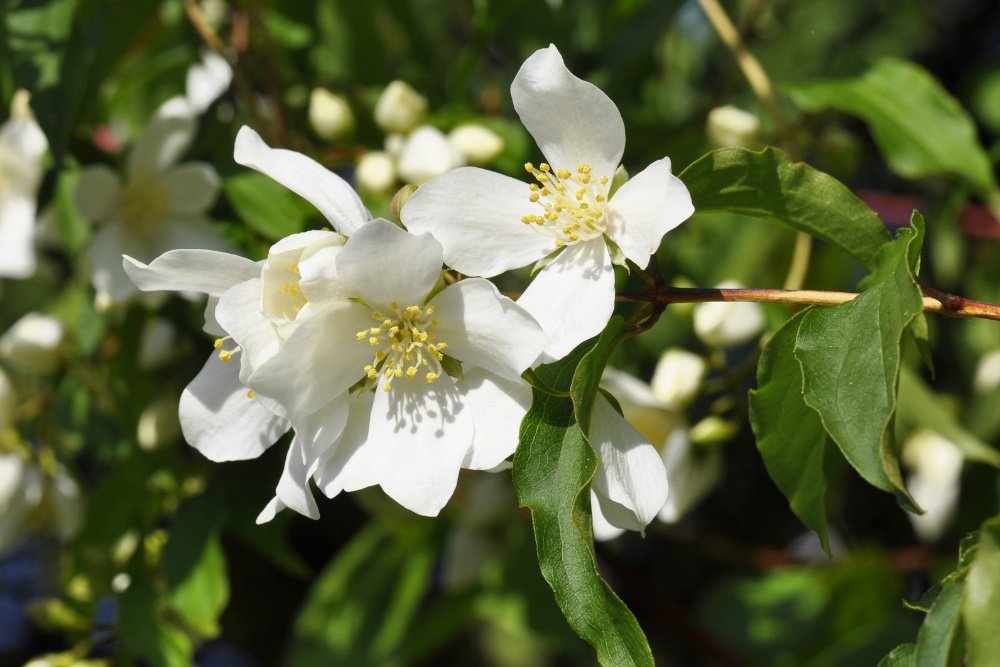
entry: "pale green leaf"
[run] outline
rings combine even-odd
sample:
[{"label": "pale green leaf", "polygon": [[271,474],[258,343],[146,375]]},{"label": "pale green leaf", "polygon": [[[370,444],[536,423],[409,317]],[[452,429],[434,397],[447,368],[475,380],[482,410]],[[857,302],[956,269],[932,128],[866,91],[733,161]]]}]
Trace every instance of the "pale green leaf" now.
[{"label": "pale green leaf", "polygon": [[966,633],[968,650],[967,663],[969,667],[992,667],[1000,654],[1000,591],[1000,517],[994,517],[983,524],[977,549],[967,579],[967,587],[962,616]]},{"label": "pale green leaf", "polygon": [[919,632],[917,642],[915,667],[957,667],[961,665],[964,649],[961,622],[961,607],[966,586],[965,582],[955,582],[943,587],[929,611]]}]

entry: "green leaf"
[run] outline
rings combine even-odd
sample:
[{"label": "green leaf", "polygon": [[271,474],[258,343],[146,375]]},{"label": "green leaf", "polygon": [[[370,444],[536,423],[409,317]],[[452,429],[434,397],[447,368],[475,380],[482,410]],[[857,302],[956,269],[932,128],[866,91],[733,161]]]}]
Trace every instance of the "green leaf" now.
[{"label": "green leaf", "polygon": [[878,663],[878,667],[917,667],[916,658],[916,645],[912,643],[907,643],[899,646],[892,651]]},{"label": "green leaf", "polygon": [[978,141],[975,125],[966,110],[927,72],[913,63],[892,59],[882,59],[856,79],[823,82],[799,86],[789,91],[792,98],[800,107],[812,111],[830,108],[859,117],[865,121],[891,169],[904,177],[919,178],[934,174],[949,174],[960,177],[982,194],[996,190],[996,182],[989,158]]},{"label": "green leaf", "polygon": [[620,342],[627,337],[624,326],[624,320],[619,316],[613,316],[593,347],[583,355],[573,374],[570,391],[577,422],[584,433],[589,433],[593,406],[604,370],[611,354]]},{"label": "green leaf", "polygon": [[828,487],[827,480],[832,455],[836,452],[818,415],[803,399],[802,370],[794,355],[794,346],[799,327],[807,311],[803,311],[786,322],[765,346],[758,367],[758,388],[749,393],[750,422],[757,439],[757,445],[769,474],[788,500],[792,510],[803,523],[817,534],[825,552],[829,555],[825,499]]},{"label": "green leaf", "polygon": [[923,219],[916,212],[911,221],[912,227],[901,229],[893,242],[883,247],[874,272],[867,280],[861,294],[851,301],[836,307],[812,309],[804,316],[796,337],[795,355],[802,367],[805,402],[819,414],[825,429],[854,468],[873,486],[889,492],[898,492],[905,503],[915,506],[905,489],[893,440],[893,430],[901,356],[901,340],[908,326],[922,311],[922,295],[913,275],[924,231]]},{"label": "green leaf", "polygon": [[137,575],[133,575],[131,586],[119,596],[119,614],[118,637],[122,644],[125,654],[143,658],[144,662],[155,667],[185,667],[192,664],[193,646],[185,634],[166,623],[159,612],[159,602],[157,594],[152,585]]},{"label": "green leaf", "polygon": [[901,370],[899,381],[899,418],[905,422],[931,429],[958,446],[966,458],[1000,467],[1000,452],[970,433],[958,423],[931,389],[914,371],[904,366]]},{"label": "green leaf", "polygon": [[514,458],[513,477],[520,504],[531,511],[540,568],[569,624],[577,634],[593,646],[602,665],[653,665],[653,658],[644,635],[634,616],[600,576],[597,570],[593,542],[589,486],[597,467],[596,455],[574,416],[574,402],[587,407],[594,401],[594,393],[588,398],[582,393],[584,386],[590,386],[600,358],[606,359],[605,347],[613,335],[583,344],[561,361],[541,367],[536,371],[546,384],[560,391],[569,390],[583,358],[593,365],[575,382],[577,390],[576,400],[535,391],[532,406],[522,422],[519,446]]},{"label": "green leaf", "polygon": [[322,664],[367,665],[372,664],[391,666],[401,664],[398,655],[403,649],[402,642],[410,625],[414,622],[430,583],[437,553],[429,532],[420,525],[415,530],[393,533],[387,525],[372,521],[356,535],[318,578],[295,624],[292,650],[286,663],[292,667]]},{"label": "green leaf", "polygon": [[211,637],[219,634],[218,619],[229,601],[229,586],[225,556],[217,535],[212,534],[206,542],[194,567],[183,581],[173,589],[171,596],[172,605],[192,628],[204,636]]},{"label": "green leaf", "polygon": [[303,230],[306,221],[315,210],[307,202],[266,176],[253,172],[245,172],[226,178],[224,182],[224,192],[239,216],[246,224],[269,240],[274,241]]},{"label": "green leaf", "polygon": [[995,664],[1000,652],[1000,571],[1000,516],[988,520],[982,525],[978,547],[967,578],[967,587],[962,619],[964,623],[968,645],[968,667],[987,667]]},{"label": "green leaf", "polygon": [[891,239],[877,215],[838,180],[803,163],[793,163],[785,153],[771,146],[760,151],[752,151],[741,148],[726,148],[710,152],[691,164],[679,174],[691,193],[696,212],[727,211],[779,224],[794,230],[807,233],[844,250],[868,269],[874,269],[878,248]]},{"label": "green leaf", "polygon": [[915,667],[956,667],[961,664],[964,650],[961,621],[961,607],[966,586],[965,582],[956,582],[943,587],[929,611],[919,632],[917,641]]}]

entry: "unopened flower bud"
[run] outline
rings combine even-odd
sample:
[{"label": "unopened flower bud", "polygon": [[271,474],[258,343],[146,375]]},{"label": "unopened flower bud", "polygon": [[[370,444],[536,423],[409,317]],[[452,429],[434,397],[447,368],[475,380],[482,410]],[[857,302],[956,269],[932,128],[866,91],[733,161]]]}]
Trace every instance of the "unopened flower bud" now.
[{"label": "unopened flower bud", "polygon": [[706,417],[689,429],[689,437],[691,442],[697,445],[713,445],[726,442],[737,434],[740,426],[736,423],[714,415]]},{"label": "unopened flower bud", "polygon": [[448,140],[455,149],[464,156],[465,160],[470,164],[477,165],[487,164],[497,157],[504,149],[504,142],[502,138],[489,128],[479,124],[470,123],[459,126],[451,130],[448,136]]},{"label": "unopened flower bud", "polygon": [[375,120],[379,127],[387,132],[395,132],[406,133],[419,125],[424,119],[427,109],[427,100],[408,84],[397,79],[389,84],[378,99],[374,112]]},{"label": "unopened flower bud", "polygon": [[919,430],[910,436],[903,444],[901,458],[911,473],[907,480],[907,488],[916,502],[925,512],[920,515],[908,515],[914,530],[920,539],[930,543],[941,537],[955,513],[959,497],[961,472],[963,463],[963,455],[955,444],[933,431]]},{"label": "unopened flower bud", "polygon": [[399,133],[394,133],[387,135],[384,141],[384,149],[386,153],[394,159],[398,159],[406,143],[406,137]]},{"label": "unopened flower bud", "polygon": [[983,393],[987,393],[995,389],[1000,386],[1000,350],[996,350],[982,356],[979,361],[975,374],[973,386],[976,392]]},{"label": "unopened flower bud", "polygon": [[[765,324],[764,314],[759,304],[751,302],[712,302],[700,304],[695,307],[693,315],[694,332],[699,339],[708,345],[719,348],[735,345],[754,339],[763,331]],[[730,281],[718,285],[719,288],[736,289],[742,287],[738,283]]]},{"label": "unopened flower bud", "polygon": [[137,427],[137,440],[141,448],[150,451],[157,449],[177,439],[180,434],[180,424],[178,414],[178,402],[176,397],[166,396],[153,402],[144,409],[140,415]]},{"label": "unopened flower bud", "polygon": [[58,367],[61,357],[61,347],[64,337],[64,328],[60,321],[54,317],[33,312],[22,316],[0,339],[0,356],[12,366],[22,372],[33,374],[45,374],[53,371]]},{"label": "unopened flower bud", "polygon": [[705,360],[700,356],[678,348],[671,348],[662,354],[655,370],[651,383],[651,388],[654,395],[665,407],[678,408],[687,404],[697,395],[704,377],[706,369]]},{"label": "unopened flower bud", "polygon": [[412,194],[417,190],[417,186],[411,184],[407,184],[400,188],[393,197],[390,203],[390,208],[395,221],[401,220],[401,212],[404,206]]},{"label": "unopened flower bud", "polygon": [[372,151],[362,156],[357,165],[355,172],[355,184],[359,190],[366,192],[383,193],[389,191],[396,182],[396,171],[392,158],[386,153],[379,151]]},{"label": "unopened flower bud", "polygon": [[353,130],[355,123],[354,116],[348,103],[344,97],[333,93],[326,89],[319,87],[312,90],[309,98],[308,117],[311,127],[320,138],[330,141],[343,137]]},{"label": "unopened flower bud", "polygon": [[400,177],[406,182],[419,185],[441,174],[462,165],[464,161],[462,157],[448,141],[445,135],[439,130],[430,126],[422,126],[413,131],[409,136],[399,157],[397,167]]},{"label": "unopened flower bud", "polygon": [[708,114],[706,130],[710,143],[716,147],[736,147],[753,148],[758,142],[758,136],[760,124],[756,116],[748,112],[733,106],[728,105],[712,109]]}]

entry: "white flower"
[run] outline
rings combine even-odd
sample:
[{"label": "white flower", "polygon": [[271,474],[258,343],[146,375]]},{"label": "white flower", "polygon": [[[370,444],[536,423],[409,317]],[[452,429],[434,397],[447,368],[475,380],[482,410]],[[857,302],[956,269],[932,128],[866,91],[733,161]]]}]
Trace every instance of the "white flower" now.
[{"label": "white flower", "polygon": [[710,143],[716,147],[742,147],[753,148],[757,143],[760,124],[756,116],[746,111],[730,105],[713,108],[709,113],[707,119],[706,130]]},{"label": "white flower", "polygon": [[431,232],[444,246],[446,264],[467,275],[490,277],[532,263],[559,249],[562,253],[542,269],[518,301],[539,321],[549,338],[541,362],[557,359],[604,328],[614,308],[615,286],[609,240],[640,267],[645,267],[666,233],[688,218],[694,210],[684,183],[671,174],[669,158],[659,160],[627,182],[611,197],[610,186],[625,146],[624,122],[613,102],[595,86],[570,74],[554,45],[533,54],[522,66],[511,87],[515,109],[549,162],[525,167],[539,181],[532,185],[478,168],[460,168],[439,176],[418,189],[402,210],[403,222],[413,232]]},{"label": "white flower", "polygon": [[78,532],[82,524],[83,512],[78,485],[62,469],[47,474],[37,465],[15,454],[0,454],[0,553],[15,547],[31,532],[46,530],[54,533],[64,540],[69,540]]},{"label": "white flower", "polygon": [[419,185],[437,176],[464,164],[464,158],[441,131],[431,126],[421,126],[414,130],[407,138],[400,151],[396,167],[401,179],[409,183]]},{"label": "white flower", "polygon": [[193,118],[202,114],[230,87],[233,75],[231,66],[223,56],[213,51],[202,50],[200,61],[190,67],[187,73],[185,94],[167,100],[156,112],[155,117],[182,117]]},{"label": "white flower", "polygon": [[146,262],[168,250],[179,248],[200,248],[227,251],[231,248],[205,214],[216,200],[220,183],[216,170],[209,163],[176,164],[191,142],[195,128],[194,119],[186,116],[157,116],[141,132],[128,158],[123,180],[107,166],[90,166],[82,172],[76,188],[76,202],[81,213],[100,225],[87,251],[99,303],[121,303],[135,294],[135,288],[121,269],[121,256],[125,254]]},{"label": "white flower", "polygon": [[922,515],[908,514],[916,535],[924,542],[933,542],[943,535],[955,513],[958,505],[963,456],[959,448],[949,440],[930,430],[918,430],[905,441],[902,450],[902,459],[911,472],[907,480],[907,487],[915,501],[924,511]]},{"label": "white flower", "polygon": [[413,89],[410,85],[400,80],[395,80],[388,85],[377,100],[374,115],[376,124],[387,133],[407,133],[420,124],[423,120],[427,110],[427,100]]},{"label": "white flower", "polygon": [[[210,296],[205,330],[222,337],[199,374],[186,388],[180,400],[180,420],[185,439],[212,461],[241,460],[258,457],[293,425],[296,431],[275,498],[262,515],[264,521],[280,509],[288,506],[308,516],[319,516],[307,483],[322,453],[336,442],[347,420],[347,397],[341,393],[328,396],[314,412],[301,412],[289,420],[285,408],[267,396],[252,389],[249,379],[256,370],[265,367],[299,325],[314,314],[313,305],[339,298],[335,280],[312,280],[343,246],[344,236],[331,231],[309,231],[283,239],[271,247],[267,260],[259,264],[237,256],[205,250],[175,250],[166,253],[147,265],[126,256],[123,266],[137,286],[145,291],[169,290],[202,292]],[[269,148],[253,130],[243,127],[236,138],[235,161],[261,171],[313,203],[337,231],[351,234],[369,221],[368,211],[347,183],[306,156],[291,151]]]},{"label": "white flower", "polygon": [[30,311],[19,319],[0,337],[0,356],[9,364],[20,371],[30,374],[45,374],[56,370],[62,358],[62,349],[65,333],[62,323],[55,317]]},{"label": "white flower", "polygon": [[[399,503],[419,514],[436,515],[453,493],[460,468],[492,470],[516,449],[519,424],[530,402],[530,389],[519,376],[537,357],[545,338],[533,318],[483,279],[466,279],[433,293],[441,272],[442,248],[430,235],[411,235],[385,220],[374,220],[355,232],[331,262],[312,264],[308,277],[303,266],[302,290],[308,295],[310,286],[335,284],[341,295],[317,300],[311,316],[300,324],[268,362],[254,370],[247,383],[284,406],[293,422],[303,416],[330,413],[324,406],[365,380],[375,388],[350,399],[349,419],[332,457],[317,470],[315,478],[328,497],[377,484]],[[448,373],[460,362],[464,379],[456,379]]]},{"label": "white flower", "polygon": [[360,158],[355,171],[355,183],[360,191],[380,193],[387,193],[397,181],[394,159],[383,151],[373,151],[365,154]]},{"label": "white flower", "polygon": [[353,130],[355,123],[354,116],[346,99],[342,96],[335,94],[324,88],[318,87],[312,90],[309,98],[308,115],[309,123],[319,137],[328,141],[337,139],[347,134]]},{"label": "white flower", "polygon": [[[677,522],[713,489],[722,474],[722,456],[717,450],[693,447],[688,437],[683,415],[677,412],[677,404],[664,402],[648,385],[625,373],[610,368],[605,371],[602,383],[618,400],[626,420],[642,437],[656,446],[649,446],[660,465],[659,470],[665,471],[666,491],[650,517],[655,516],[665,523]],[[614,516],[605,511],[606,503],[602,503],[599,492],[592,500],[595,539],[601,540],[612,539],[621,533],[621,528],[630,528],[615,521]]]},{"label": "white flower", "polygon": [[[752,302],[710,302],[699,304],[695,307],[693,316],[694,332],[699,339],[708,345],[720,348],[736,345],[757,338],[765,327],[764,314],[760,304]],[[737,289],[743,287],[736,281],[727,281],[716,286],[720,288]]]},{"label": "white flower", "polygon": [[140,415],[136,430],[137,442],[142,449],[151,451],[162,447],[175,440],[181,431],[178,415],[178,400],[176,395],[160,397],[144,408]]},{"label": "white flower", "polygon": [[680,408],[689,403],[697,395],[706,371],[706,361],[700,356],[679,348],[670,348],[661,355],[650,384],[653,395],[665,408]]},{"label": "white flower", "polygon": [[982,356],[979,361],[976,370],[973,383],[974,390],[978,393],[987,393],[995,389],[1000,386],[1000,350],[995,350]]},{"label": "white flower", "polygon": [[29,96],[26,91],[20,90],[14,94],[11,105],[11,116],[0,128],[0,277],[25,278],[34,275],[36,264],[34,245],[35,230],[36,196],[42,175],[42,159],[48,147],[45,136],[32,115],[28,104]]},{"label": "white flower", "polygon": [[478,165],[487,164],[498,156],[504,149],[504,140],[492,130],[482,125],[474,123],[468,123],[453,128],[448,135],[448,139],[452,146],[461,153],[469,164]]}]

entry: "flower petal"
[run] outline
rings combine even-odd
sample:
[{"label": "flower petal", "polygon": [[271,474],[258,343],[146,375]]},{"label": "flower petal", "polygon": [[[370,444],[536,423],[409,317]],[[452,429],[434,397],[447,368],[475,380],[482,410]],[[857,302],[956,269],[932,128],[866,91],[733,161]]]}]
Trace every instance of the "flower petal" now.
[{"label": "flower petal", "polygon": [[276,489],[276,497],[280,504],[310,518],[319,519],[319,511],[309,485],[309,471],[310,461],[301,438],[297,434],[293,439],[289,447],[284,468]]},{"label": "flower petal", "polygon": [[539,322],[548,339],[539,361],[546,363],[563,357],[581,342],[600,333],[607,324],[614,309],[615,289],[614,274],[610,257],[603,240],[600,238],[571,245],[541,271],[517,301]]},{"label": "flower petal", "polygon": [[371,411],[374,398],[374,392],[364,392],[356,397],[350,397],[349,413],[346,425],[336,448],[328,459],[320,465],[315,476],[318,485],[327,497],[333,498],[342,491],[354,491],[378,484],[381,473],[381,451],[377,442],[369,442],[368,434],[371,418]]},{"label": "flower petal", "polygon": [[262,401],[248,398],[247,387],[239,382],[236,364],[224,364],[213,352],[202,369],[181,395],[179,413],[182,430],[187,441],[210,460],[218,462],[253,459],[257,457],[281,437],[289,428],[288,421],[270,411]]},{"label": "flower petal", "polygon": [[319,305],[338,300],[346,300],[351,296],[350,289],[340,278],[336,271],[336,258],[343,246],[328,246],[318,250],[301,260],[298,264],[300,275],[299,286],[309,303]]},{"label": "flower petal", "polygon": [[221,182],[217,173],[212,165],[199,162],[190,162],[171,169],[165,173],[162,180],[170,193],[172,211],[179,213],[197,214],[202,213],[212,206],[217,198]]},{"label": "flower petal", "polygon": [[123,269],[122,256],[127,254],[144,258],[151,256],[148,244],[127,229],[120,222],[114,221],[99,228],[90,243],[86,252],[93,283],[100,299],[107,299],[111,303],[121,303],[136,294],[138,290]]},{"label": "flower petal", "polygon": [[435,296],[429,303],[435,310],[435,316],[441,323],[435,332],[441,340],[447,343],[446,354],[466,363],[486,369],[508,379],[520,381],[520,374],[537,359],[546,342],[546,337],[539,325],[525,309],[499,293],[493,284],[483,278],[469,278],[451,285]]},{"label": "flower petal", "polygon": [[11,193],[0,198],[0,276],[12,278],[28,278],[36,272],[36,256],[34,247],[36,202],[34,198]]},{"label": "flower petal", "polygon": [[358,196],[348,183],[307,156],[293,151],[269,148],[257,133],[244,125],[236,137],[234,158],[237,163],[250,167],[266,175],[312,203],[326,218],[337,232],[350,236],[369,221],[371,216]]},{"label": "flower petal", "polygon": [[593,532],[595,541],[602,542],[611,540],[623,534],[626,529],[619,528],[611,524],[601,511],[601,505],[598,496],[591,489],[591,504],[593,528]]},{"label": "flower petal", "polygon": [[465,374],[465,381],[458,386],[464,404],[474,423],[473,444],[462,467],[480,470],[492,470],[513,454],[518,444],[520,424],[532,401],[531,388],[523,380],[511,381],[498,377],[479,368],[475,368]]},{"label": "flower petal", "polygon": [[666,501],[668,492],[667,474],[658,452],[643,436],[626,422],[600,393],[594,403],[590,440],[598,455],[599,465],[591,487],[599,498],[603,513],[612,525],[630,530],[642,531],[657,514]]},{"label": "flower petal", "polygon": [[203,50],[201,54],[201,61],[190,68],[187,73],[186,82],[186,96],[195,113],[202,113],[229,88],[233,75],[232,69],[228,62],[222,55],[210,50]]},{"label": "flower petal", "polygon": [[667,524],[677,522],[691,509],[710,493],[722,476],[723,470],[723,459],[720,451],[716,449],[697,452],[691,442],[686,428],[678,427],[670,434],[662,448],[662,459],[668,475],[669,483],[669,490],[666,502],[657,515],[659,520]]},{"label": "flower petal", "polygon": [[118,175],[105,165],[95,165],[86,168],[80,174],[74,194],[74,199],[80,214],[92,221],[103,221],[111,216],[116,207],[121,189],[121,183]]},{"label": "flower petal", "polygon": [[402,223],[413,233],[431,233],[443,245],[445,262],[454,269],[467,275],[489,277],[535,262],[554,250],[552,238],[541,234],[520,220],[523,215],[540,213],[539,204],[529,201],[530,187],[524,182],[486,170],[471,167],[453,170],[435,178],[418,188],[405,204],[401,212]]},{"label": "flower petal", "polygon": [[127,161],[127,172],[130,179],[142,174],[151,176],[160,174],[179,161],[180,157],[185,153],[193,140],[196,129],[194,118],[182,116],[157,116],[139,133]]},{"label": "flower petal", "polygon": [[215,317],[219,324],[241,349],[240,357],[240,381],[247,384],[254,370],[264,365],[281,347],[281,340],[271,320],[263,314],[260,307],[261,299],[261,279],[254,278],[229,288],[221,297],[215,311]]},{"label": "flower petal", "polygon": [[385,308],[394,300],[404,306],[423,304],[428,294],[438,281],[443,263],[441,245],[429,234],[410,234],[384,219],[376,219],[361,228],[352,236],[336,258],[336,271],[343,281],[354,290],[354,294],[361,297],[372,307]]},{"label": "flower petal", "polygon": [[665,234],[689,218],[695,212],[690,195],[682,180],[671,174],[671,163],[669,158],[662,158],[628,180],[614,195],[608,205],[608,233],[625,255],[643,269],[647,266],[650,256],[656,252]]},{"label": "flower petal", "polygon": [[606,176],[610,179],[619,165],[625,144],[625,131],[622,116],[610,98],[594,85],[575,76],[567,69],[559,52],[553,44],[547,48],[537,51],[524,62],[511,85],[511,93],[515,110],[553,168],[563,168],[575,171],[579,163],[590,165],[595,177]]},{"label": "flower petal", "polygon": [[473,436],[473,420],[467,407],[462,404],[453,380],[445,375],[432,384],[398,383],[389,393],[376,389],[368,435],[368,445],[377,444],[381,451],[380,485],[386,494],[408,509],[424,516],[436,516],[453,494],[461,467],[472,444]]},{"label": "flower petal", "polygon": [[123,256],[123,266],[131,281],[142,291],[188,291],[204,293],[213,296],[219,296],[234,285],[259,276],[261,269],[259,264],[240,256],[211,250],[193,249],[178,249],[165,252],[147,265],[129,256]]},{"label": "flower petal", "polygon": [[309,415],[346,390],[364,375],[363,366],[372,359],[371,349],[365,341],[359,342],[355,335],[358,331],[369,327],[372,321],[369,308],[350,302],[341,302],[317,311],[305,320],[290,334],[281,347],[267,362],[255,369],[248,382],[254,389],[279,401],[293,417]]}]

